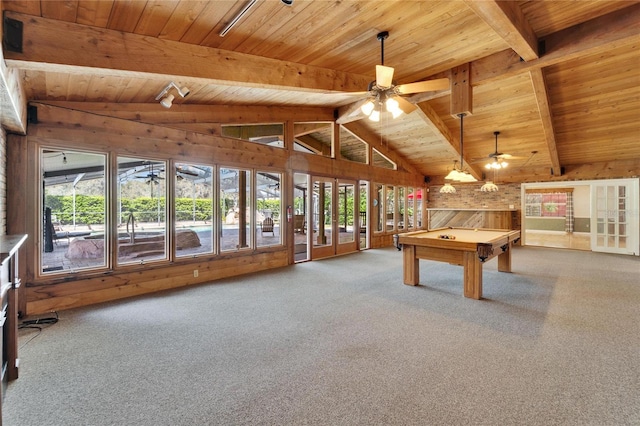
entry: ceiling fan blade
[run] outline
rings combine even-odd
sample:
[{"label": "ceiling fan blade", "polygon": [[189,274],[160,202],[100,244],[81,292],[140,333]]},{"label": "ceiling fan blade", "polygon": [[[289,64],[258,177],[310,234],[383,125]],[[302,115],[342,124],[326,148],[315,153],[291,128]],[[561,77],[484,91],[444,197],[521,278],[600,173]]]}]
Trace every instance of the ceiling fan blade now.
[{"label": "ceiling fan blade", "polygon": [[428,80],[400,85],[396,86],[397,92],[401,94],[409,94],[414,93],[431,91],[444,90],[449,88],[449,78],[442,78],[440,79]]},{"label": "ceiling fan blade", "polygon": [[506,160],[519,159],[524,159],[528,157],[519,156],[516,156],[509,154],[504,153],[506,154],[501,154],[497,157],[500,159]]},{"label": "ceiling fan blade", "polygon": [[394,73],[394,68],[381,65],[376,65],[376,86],[383,88],[387,88],[391,87]]},{"label": "ceiling fan blade", "polygon": [[417,109],[417,106],[416,106],[402,97],[401,96],[397,96],[393,98],[398,102],[398,107],[406,114],[408,114],[412,112]]}]

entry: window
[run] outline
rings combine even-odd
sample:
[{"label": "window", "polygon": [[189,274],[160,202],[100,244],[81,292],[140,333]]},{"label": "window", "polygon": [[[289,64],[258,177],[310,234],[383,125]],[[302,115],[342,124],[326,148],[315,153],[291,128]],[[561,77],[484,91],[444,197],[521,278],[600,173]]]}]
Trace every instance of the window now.
[{"label": "window", "polygon": [[175,233],[176,257],[195,256],[205,254],[210,254],[214,252],[214,244],[213,198],[214,192],[213,167],[209,166],[186,163],[175,163],[175,196],[173,205],[175,209]]},{"label": "window", "polygon": [[281,175],[278,173],[259,171],[256,174],[256,220],[257,224],[256,233],[256,247],[279,245],[282,243],[281,224],[282,212],[281,189]]},{"label": "window", "polygon": [[333,157],[333,122],[303,122],[294,124],[294,150],[328,157]]},{"label": "window", "polygon": [[66,273],[77,270],[103,268],[107,266],[105,232],[107,219],[105,197],[106,180],[105,175],[106,155],[79,151],[44,148],[40,152],[40,160],[42,181],[40,186],[43,190],[42,222],[43,248],[40,258],[40,270],[42,274],[61,272]]},{"label": "window", "polygon": [[117,256],[118,264],[144,263],[148,261],[167,260],[166,195],[166,162],[142,158],[118,157],[118,195],[117,199],[118,211],[118,221]]},{"label": "window", "polygon": [[373,147],[373,156],[372,163],[374,166],[393,170],[397,170],[397,165]]},{"label": "window", "polygon": [[566,211],[567,196],[565,192],[559,193],[538,193],[532,192],[526,194],[525,205],[525,215],[528,217],[565,217]]},{"label": "window", "polygon": [[339,231],[339,244],[346,243],[355,242],[355,225],[354,221],[355,209],[355,200],[356,196],[354,184],[340,181],[338,183],[338,198],[337,215]]},{"label": "window", "polygon": [[283,136],[284,132],[284,128],[283,124],[252,124],[248,125],[222,125],[222,136],[232,138],[236,138],[251,142],[280,148],[284,147]]},{"label": "window", "polygon": [[396,210],[395,195],[395,191],[394,186],[388,184],[385,188],[385,204],[386,210],[385,221],[386,225],[385,228],[387,231],[391,231],[395,229],[395,214]]},{"label": "window", "polygon": [[366,143],[343,127],[341,125],[340,130],[340,153],[342,158],[347,160],[365,164],[368,164],[368,146]]},{"label": "window", "polygon": [[229,168],[223,168],[221,167],[219,171],[220,193],[219,197],[220,201],[220,251],[232,251],[250,247],[251,223],[251,197],[250,193],[251,173],[249,170]]},{"label": "window", "polygon": [[402,230],[408,227],[407,218],[405,214],[406,213],[405,204],[406,201],[405,196],[405,187],[397,187],[398,194],[398,198],[397,202],[398,206],[398,230]]},{"label": "window", "polygon": [[406,220],[405,218],[406,223],[405,227],[408,229],[415,229],[415,219],[414,215],[415,211],[415,203],[414,199],[415,197],[415,193],[414,188],[408,186],[407,191],[407,197],[406,204],[407,202],[406,213]]},{"label": "window", "polygon": [[[169,261],[252,248],[282,245],[281,223],[283,211],[281,189],[281,172],[222,167],[181,161],[176,162],[135,156],[117,156],[110,169],[107,154],[48,147],[38,150],[41,176],[39,196],[41,216],[41,251],[38,255],[40,275],[68,273],[86,269],[114,269],[153,262]],[[304,219],[306,196],[303,188],[301,199],[296,200],[300,218]],[[307,225],[303,219],[298,231],[304,233]]]}]

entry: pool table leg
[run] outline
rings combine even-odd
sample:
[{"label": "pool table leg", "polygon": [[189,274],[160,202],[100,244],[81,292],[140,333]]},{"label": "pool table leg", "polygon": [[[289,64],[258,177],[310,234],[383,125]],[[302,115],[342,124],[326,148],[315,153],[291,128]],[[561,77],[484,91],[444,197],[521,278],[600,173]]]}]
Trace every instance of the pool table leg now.
[{"label": "pool table leg", "polygon": [[509,246],[505,251],[498,255],[498,271],[503,272],[511,272],[511,246]]},{"label": "pool table leg", "polygon": [[474,251],[464,251],[463,254],[464,282],[464,296],[478,300],[482,298],[482,264],[479,259],[477,253]]},{"label": "pool table leg", "polygon": [[403,274],[404,284],[413,286],[418,285],[419,281],[419,260],[416,256],[416,246],[404,244],[403,247]]}]

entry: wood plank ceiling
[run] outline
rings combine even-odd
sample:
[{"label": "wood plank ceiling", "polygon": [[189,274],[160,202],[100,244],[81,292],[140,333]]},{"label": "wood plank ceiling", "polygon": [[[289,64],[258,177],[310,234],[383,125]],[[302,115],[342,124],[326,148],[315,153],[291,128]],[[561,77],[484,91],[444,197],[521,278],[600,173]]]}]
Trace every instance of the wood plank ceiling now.
[{"label": "wood plank ceiling", "polygon": [[[206,105],[319,107],[335,109],[344,125],[357,134],[372,135],[405,158],[418,171],[438,183],[459,157],[460,120],[452,115],[450,89],[406,96],[420,108],[395,120],[385,116],[378,124],[365,119],[351,122],[345,112],[363,96],[369,82],[375,79],[375,66],[381,62],[377,33],[386,29],[390,34],[384,45],[384,64],[395,69],[394,80],[399,84],[450,76],[450,69],[470,63],[472,92],[472,114],[464,118],[464,159],[472,173],[481,178],[488,157],[495,149],[494,131],[499,131],[498,151],[521,157],[510,160],[510,167],[499,172],[498,182],[516,182],[562,179],[561,171],[573,178],[624,177],[639,175],[640,141],[640,3],[636,1],[349,1],[295,0],[290,7],[277,0],[258,0],[223,38],[219,33],[249,1],[121,0],[87,1],[2,1],[7,17],[24,22],[23,53],[4,49],[7,67],[20,70],[20,77],[27,99],[66,105],[86,103],[86,108],[133,111],[143,119],[162,111],[164,123],[185,121],[185,113]],[[188,98],[176,98],[174,107],[163,111],[154,98],[170,79],[191,89]]]}]

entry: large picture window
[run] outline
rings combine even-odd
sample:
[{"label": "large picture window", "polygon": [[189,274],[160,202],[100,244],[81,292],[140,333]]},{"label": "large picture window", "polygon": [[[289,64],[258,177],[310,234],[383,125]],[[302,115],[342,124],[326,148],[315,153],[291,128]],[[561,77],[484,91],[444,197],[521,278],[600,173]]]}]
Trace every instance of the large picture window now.
[{"label": "large picture window", "polygon": [[49,149],[40,150],[40,159],[42,182],[42,233],[43,238],[40,260],[40,272],[44,274],[50,273],[71,272],[84,269],[104,268],[107,264],[105,231],[107,218],[105,199],[105,175],[106,155],[69,150]]},{"label": "large picture window", "polygon": [[250,170],[230,168],[220,168],[219,172],[220,192],[219,196],[220,202],[220,251],[234,251],[250,247],[251,223],[251,196],[250,192],[251,174]]},{"label": "large picture window", "polygon": [[256,247],[276,245],[280,245],[282,241],[281,226],[282,211],[281,192],[281,175],[278,173],[257,171],[256,176],[256,219],[257,223],[256,234]]},{"label": "large picture window", "polygon": [[567,197],[567,193],[563,192],[551,193],[548,192],[540,193],[531,192],[526,194],[525,207],[525,215],[528,217],[565,217],[566,213]]},{"label": "large picture window", "polygon": [[118,157],[117,161],[118,165],[118,195],[117,199],[118,211],[118,222],[117,255],[118,264],[142,263],[150,261],[167,259],[166,195],[166,162],[142,158]]},{"label": "large picture window", "polygon": [[186,163],[175,163],[175,196],[174,200],[175,212],[175,225],[176,257],[190,257],[214,253],[214,223],[213,219],[214,171],[213,167],[209,166]]}]

